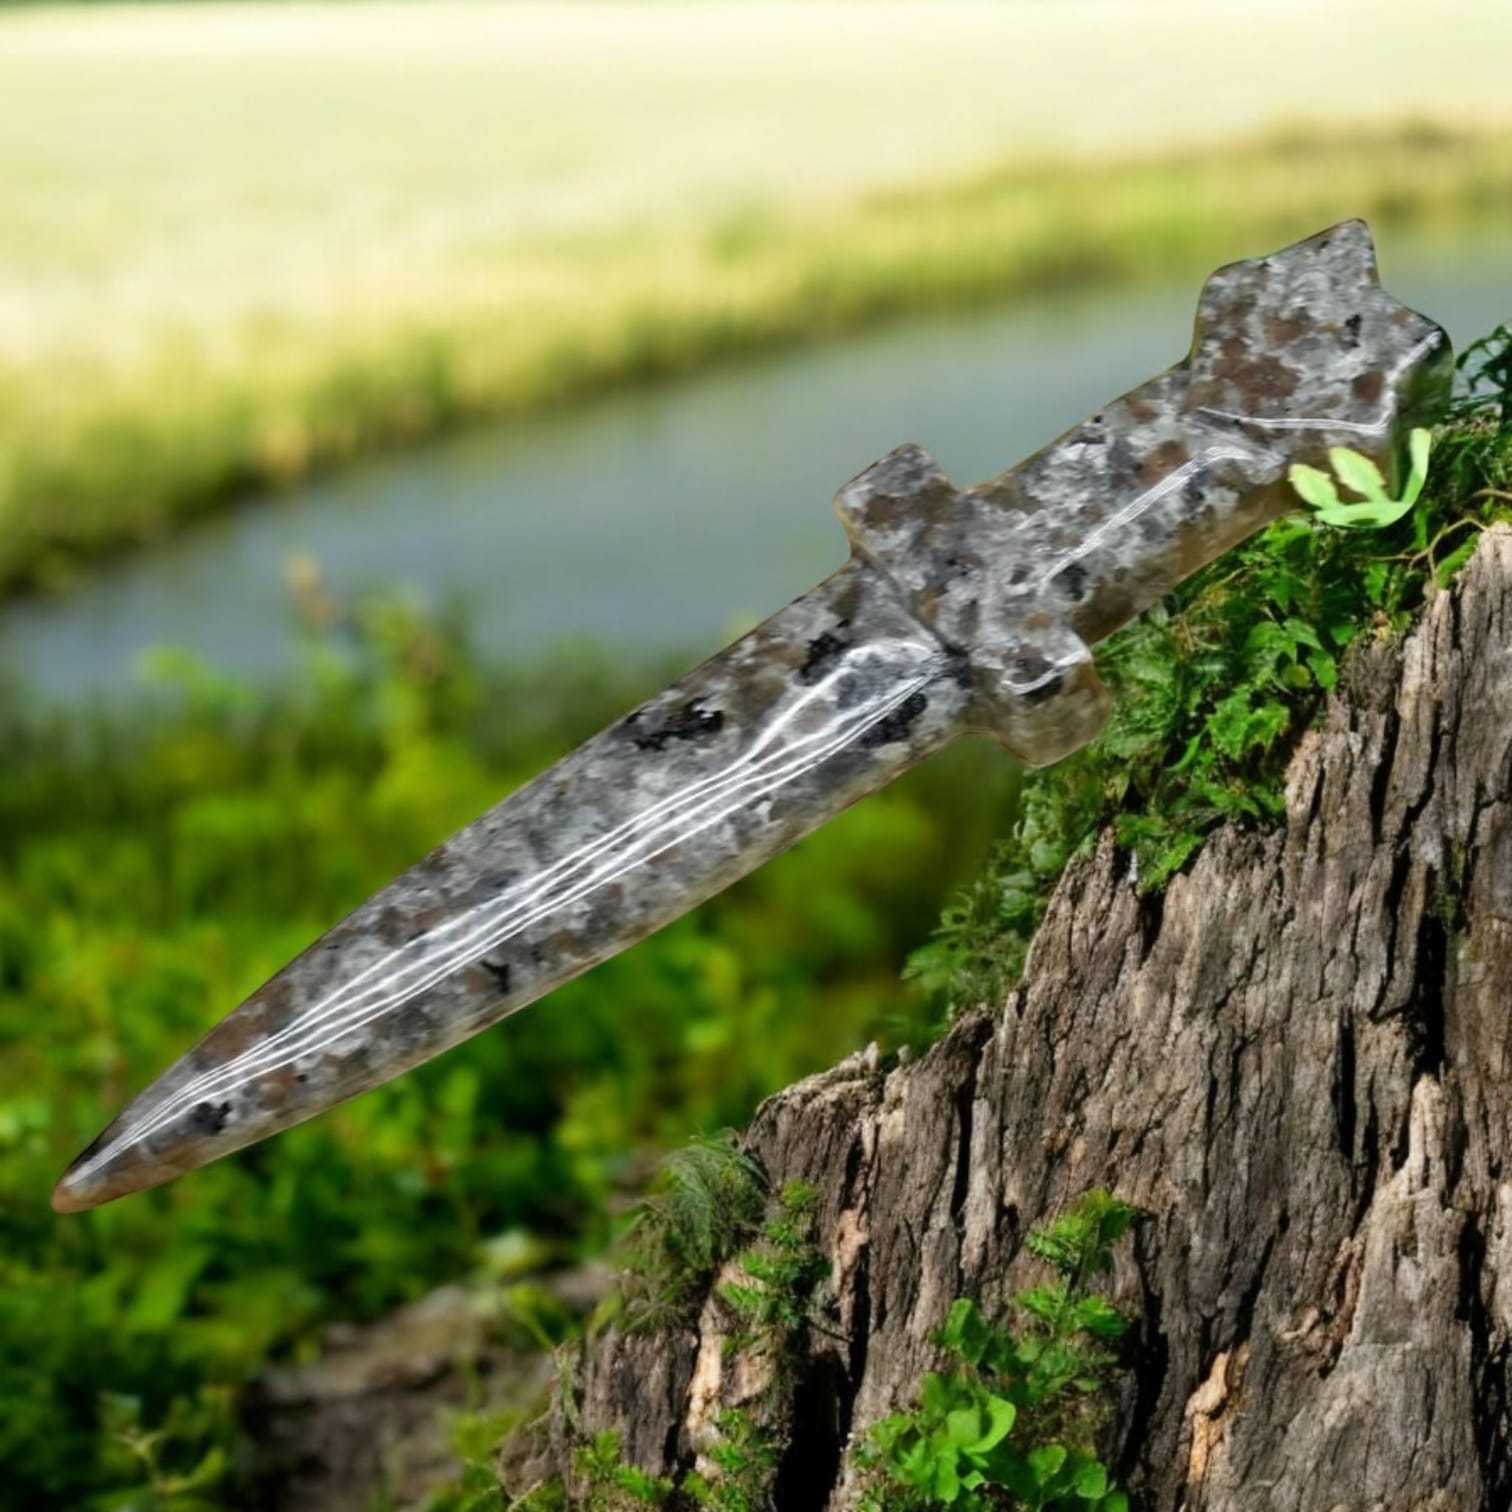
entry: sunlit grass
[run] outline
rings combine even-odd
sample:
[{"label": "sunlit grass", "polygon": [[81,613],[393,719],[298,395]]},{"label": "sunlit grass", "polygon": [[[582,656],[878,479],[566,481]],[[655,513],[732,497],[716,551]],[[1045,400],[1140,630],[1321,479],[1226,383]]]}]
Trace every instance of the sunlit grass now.
[{"label": "sunlit grass", "polygon": [[1298,7],[1246,1],[1218,9],[1111,0],[1052,5],[644,4],[178,6],[19,11],[0,20],[0,586],[61,579],[76,559],[161,534],[232,495],[480,417],[519,415],[601,387],[776,343],[810,339],[894,311],[976,300],[1075,280],[1194,270],[1357,212],[1400,222],[1490,209],[1512,184],[1512,138],[1354,127],[1241,150],[1176,148],[1287,118],[1342,121],[1427,112],[1461,122],[1506,118],[1495,39],[1512,46],[1512,7],[1454,0],[1430,27],[1398,0]]}]

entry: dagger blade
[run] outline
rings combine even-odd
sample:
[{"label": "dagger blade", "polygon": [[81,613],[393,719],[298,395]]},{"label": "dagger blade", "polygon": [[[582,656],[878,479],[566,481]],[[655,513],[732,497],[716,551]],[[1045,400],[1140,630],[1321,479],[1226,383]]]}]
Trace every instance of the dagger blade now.
[{"label": "dagger blade", "polygon": [[364,1088],[406,1071],[513,1012],[687,911],[954,737],[968,698],[959,661],[907,613],[890,584],[866,562],[855,562],[520,789],[392,882],[251,996],[127,1108],[59,1184],[57,1205],[72,1211],[163,1181],[306,1119]]},{"label": "dagger blade", "polygon": [[1406,419],[1442,395],[1453,360],[1445,333],[1380,289],[1369,230],[1351,221],[1272,256],[1219,269],[1204,287],[1190,356],[999,477],[960,492],[922,449],[902,446],[844,487],[835,500],[853,547],[849,563],[815,589],[502,801],[371,898],[262,987],[135,1099],[66,1172],[52,1195],[58,1211],[77,1211],[160,1183],[311,1117],[454,1046],[686,912],[962,733],[985,732],[1034,765],[1056,760],[1094,738],[1109,709],[1088,647],[1291,506],[1286,469],[1346,443],[1393,469]]}]

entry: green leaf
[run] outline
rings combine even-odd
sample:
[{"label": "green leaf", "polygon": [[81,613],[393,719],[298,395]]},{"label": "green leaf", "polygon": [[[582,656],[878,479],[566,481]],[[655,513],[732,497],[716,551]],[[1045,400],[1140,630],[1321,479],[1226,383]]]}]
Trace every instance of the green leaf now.
[{"label": "green leaf", "polygon": [[1017,1409],[1011,1401],[996,1395],[989,1395],[984,1401],[989,1425],[976,1443],[970,1446],[974,1452],[984,1454],[998,1445],[1011,1431],[1017,1419]]},{"label": "green leaf", "polygon": [[962,1298],[953,1304],[937,1339],[942,1346],[956,1354],[965,1362],[972,1365],[980,1363],[994,1333],[971,1299]]},{"label": "green leaf", "polygon": [[957,1499],[961,1488],[956,1462],[953,1457],[942,1457],[935,1460],[932,1490],[937,1499],[945,1505],[953,1505]]},{"label": "green leaf", "polygon": [[129,1326],[148,1330],[161,1329],[176,1321],[183,1312],[196,1282],[212,1257],[212,1251],[204,1246],[190,1245],[169,1251],[163,1261],[146,1272],[128,1313]]},{"label": "green leaf", "polygon": [[945,1428],[947,1441],[955,1446],[963,1448],[973,1445],[981,1436],[982,1431],[980,1415],[974,1405],[951,1410],[946,1417]]},{"label": "green leaf", "polygon": [[1426,482],[1433,435],[1429,430],[1419,427],[1412,430],[1409,439],[1410,469],[1404,496],[1411,504],[1416,502]]},{"label": "green leaf", "polygon": [[1355,493],[1372,502],[1383,502],[1387,500],[1384,480],[1378,467],[1370,458],[1349,448],[1336,447],[1329,450],[1329,460],[1340,481]]},{"label": "green leaf", "polygon": [[1318,508],[1315,516],[1324,523],[1345,528],[1384,527],[1395,522],[1411,511],[1412,503],[1405,501],[1370,502],[1357,504],[1342,504],[1334,508]]},{"label": "green leaf", "polygon": [[1435,571],[1435,581],[1440,588],[1444,587],[1458,570],[1474,552],[1478,543],[1478,537],[1474,536],[1437,564]]},{"label": "green leaf", "polygon": [[1049,1484],[1059,1472],[1066,1460],[1068,1451],[1064,1445],[1055,1443],[1038,1446],[1030,1450],[1027,1456],[1028,1464],[1037,1484],[1041,1486]]},{"label": "green leaf", "polygon": [[1323,651],[1314,651],[1307,656],[1306,663],[1319,687],[1325,691],[1331,691],[1337,684],[1337,662],[1333,656]]},{"label": "green leaf", "polygon": [[1304,502],[1316,509],[1337,505],[1340,499],[1333,480],[1320,470],[1304,464],[1293,464],[1288,471],[1288,481]]},{"label": "green leaf", "polygon": [[1120,1313],[1107,1298],[1099,1294],[1091,1294],[1078,1301],[1074,1316],[1076,1325],[1085,1331],[1101,1337],[1115,1338],[1127,1331],[1127,1322]]},{"label": "green leaf", "polygon": [[1082,1466],[1076,1473],[1072,1482],[1072,1489],[1075,1495],[1083,1500],[1094,1501],[1101,1500],[1108,1492],[1108,1483],[1106,1470],[1100,1461],[1092,1460]]}]

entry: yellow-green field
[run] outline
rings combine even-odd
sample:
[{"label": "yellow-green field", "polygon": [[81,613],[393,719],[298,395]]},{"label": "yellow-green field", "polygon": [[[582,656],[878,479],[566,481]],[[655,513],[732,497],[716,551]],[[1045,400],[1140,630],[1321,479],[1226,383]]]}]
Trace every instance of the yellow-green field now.
[{"label": "yellow-green field", "polygon": [[591,3],[199,6],[19,10],[0,16],[0,585],[57,580],[78,557],[158,534],[240,490],[475,417],[516,413],[607,384],[853,323],[881,313],[1086,278],[1188,269],[1354,212],[1401,219],[1488,213],[1512,191],[1511,4],[1458,0],[1431,9],[1401,1],[1006,0],[994,3]]}]

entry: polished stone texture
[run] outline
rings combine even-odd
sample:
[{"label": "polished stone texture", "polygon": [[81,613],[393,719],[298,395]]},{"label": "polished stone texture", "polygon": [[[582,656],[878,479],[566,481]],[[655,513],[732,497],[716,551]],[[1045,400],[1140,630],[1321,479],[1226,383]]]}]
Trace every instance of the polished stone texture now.
[{"label": "polished stone texture", "polygon": [[71,1212],[159,1183],[306,1119],[453,1046],[679,916],[963,732],[988,732],[1029,763],[1048,764],[1091,740],[1106,719],[1107,699],[1087,649],[1209,560],[1291,507],[1286,470],[1343,443],[1372,456],[1393,475],[1406,425],[1432,412],[1452,365],[1445,333],[1380,290],[1368,229],[1352,221],[1273,256],[1220,269],[1203,289],[1190,358],[1109,406],[1019,466],[962,492],[918,446],[900,447],[843,488],[836,503],[854,552],[839,572],[476,820],[370,899],[254,994],[132,1102],[59,1181],[53,1205]]}]

